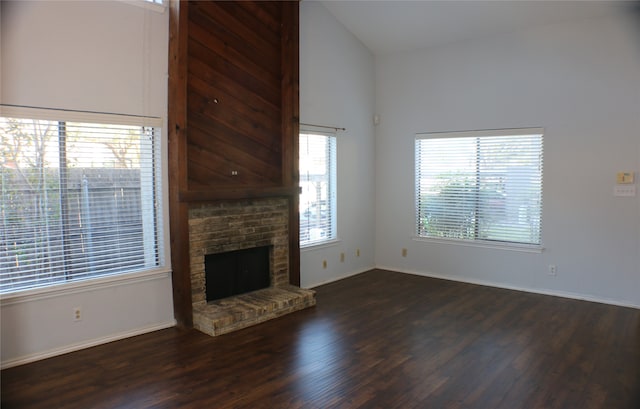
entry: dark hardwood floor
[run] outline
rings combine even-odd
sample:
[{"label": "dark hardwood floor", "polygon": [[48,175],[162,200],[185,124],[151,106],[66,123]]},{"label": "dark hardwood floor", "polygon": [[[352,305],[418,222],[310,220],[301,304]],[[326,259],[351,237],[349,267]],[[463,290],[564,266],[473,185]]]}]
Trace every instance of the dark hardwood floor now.
[{"label": "dark hardwood floor", "polygon": [[172,328],[9,369],[1,372],[2,408],[393,408],[625,408],[640,409],[640,310],[426,278],[379,270],[375,270],[317,288],[317,306],[241,331],[213,338],[196,331]]}]

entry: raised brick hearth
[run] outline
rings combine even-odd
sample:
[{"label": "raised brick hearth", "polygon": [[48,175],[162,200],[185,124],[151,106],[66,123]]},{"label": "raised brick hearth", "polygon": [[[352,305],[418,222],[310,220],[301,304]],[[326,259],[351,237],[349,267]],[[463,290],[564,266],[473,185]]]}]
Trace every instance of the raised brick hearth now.
[{"label": "raised brick hearth", "polygon": [[[288,213],[288,200],[278,198],[262,199],[224,202],[194,206],[189,210],[189,234],[191,283],[193,306],[193,319],[194,327],[212,336],[218,335],[246,327],[295,311],[315,305],[315,291],[302,289],[289,284]],[[206,303],[206,286],[204,260],[206,255],[251,248],[260,246],[271,246],[270,263],[270,287],[265,289]]]}]

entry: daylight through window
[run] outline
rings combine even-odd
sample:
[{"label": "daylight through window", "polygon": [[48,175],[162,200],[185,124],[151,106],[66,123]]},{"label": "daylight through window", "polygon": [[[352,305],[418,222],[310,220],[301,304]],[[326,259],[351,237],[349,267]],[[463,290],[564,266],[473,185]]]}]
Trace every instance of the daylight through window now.
[{"label": "daylight through window", "polygon": [[0,219],[0,292],[4,293],[86,279],[94,277],[152,269],[163,265],[160,160],[160,135],[159,120],[144,118],[63,112],[57,117],[56,111],[37,116],[28,111],[25,115],[8,116],[0,116],[0,177],[2,181]]},{"label": "daylight through window", "polygon": [[416,227],[418,237],[466,240],[475,240],[533,245],[541,245],[541,231],[543,142],[543,128],[518,129],[425,134],[417,134],[415,142],[416,177]]},{"label": "daylight through window", "polygon": [[301,131],[299,142],[299,148],[300,154],[299,161],[301,194],[300,199],[300,246],[314,245],[336,239],[336,196],[335,192],[336,180],[336,139],[335,134],[331,134],[319,132]]}]

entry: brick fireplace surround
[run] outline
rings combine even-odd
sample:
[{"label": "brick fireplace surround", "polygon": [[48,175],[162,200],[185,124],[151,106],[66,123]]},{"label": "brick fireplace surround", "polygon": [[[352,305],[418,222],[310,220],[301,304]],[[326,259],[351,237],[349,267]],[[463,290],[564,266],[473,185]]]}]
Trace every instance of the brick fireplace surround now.
[{"label": "brick fireplace surround", "polygon": [[[202,332],[215,336],[257,324],[276,317],[315,305],[315,292],[289,285],[288,200],[283,198],[262,199],[222,202],[211,204],[193,205],[189,211],[189,228],[190,268],[194,327]],[[206,303],[206,286],[204,260],[206,255],[251,248],[260,246],[271,246],[270,257],[270,287],[268,288]]]}]

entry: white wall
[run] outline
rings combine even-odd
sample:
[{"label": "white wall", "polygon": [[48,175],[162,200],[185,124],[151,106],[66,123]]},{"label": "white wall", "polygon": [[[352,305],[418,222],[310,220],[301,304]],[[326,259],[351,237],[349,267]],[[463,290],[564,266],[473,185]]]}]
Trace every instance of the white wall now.
[{"label": "white wall", "polygon": [[[376,59],[376,109],[381,115],[381,125],[377,127],[376,166],[376,266],[402,271],[628,305],[640,306],[640,203],[638,198],[613,197],[616,171],[640,169],[640,40],[633,26],[636,22],[624,16],[610,16],[587,21],[543,27],[492,39],[477,40],[418,51],[386,55]],[[415,132],[425,132],[507,128],[512,127],[545,127],[544,161],[543,254],[531,254],[502,250],[429,243],[414,240],[415,231],[413,146]],[[557,264],[557,277],[547,275],[548,264]],[[408,248],[408,257],[401,257],[401,248]]]},{"label": "white wall", "polygon": [[[374,266],[374,129],[372,121],[374,110],[374,93],[375,83],[373,55],[319,3],[304,1],[300,5],[300,121],[304,123],[344,127],[347,131],[337,133],[337,233],[340,240],[332,245],[308,248],[301,251],[301,285],[306,288],[364,271]],[[340,263],[340,253],[345,253],[345,261]],[[322,268],[322,260],[327,260],[327,269]],[[356,249],[360,249],[360,257],[356,256]]]},{"label": "white wall", "polygon": [[[8,104],[161,117],[166,117],[168,26],[168,10],[160,12],[120,1],[2,1],[1,47],[2,53],[2,104]],[[144,4],[143,0],[134,0]]]},{"label": "white wall", "polygon": [[[160,11],[117,1],[67,2],[57,1],[1,1],[1,102],[5,104],[153,116],[162,118],[166,128],[167,95],[168,11]],[[1,300],[1,367],[7,367],[132,335],[174,325],[170,272],[164,271],[66,285],[54,291],[30,291],[16,295],[3,296]],[[72,315],[75,307],[82,309],[82,321],[75,322]]]}]

